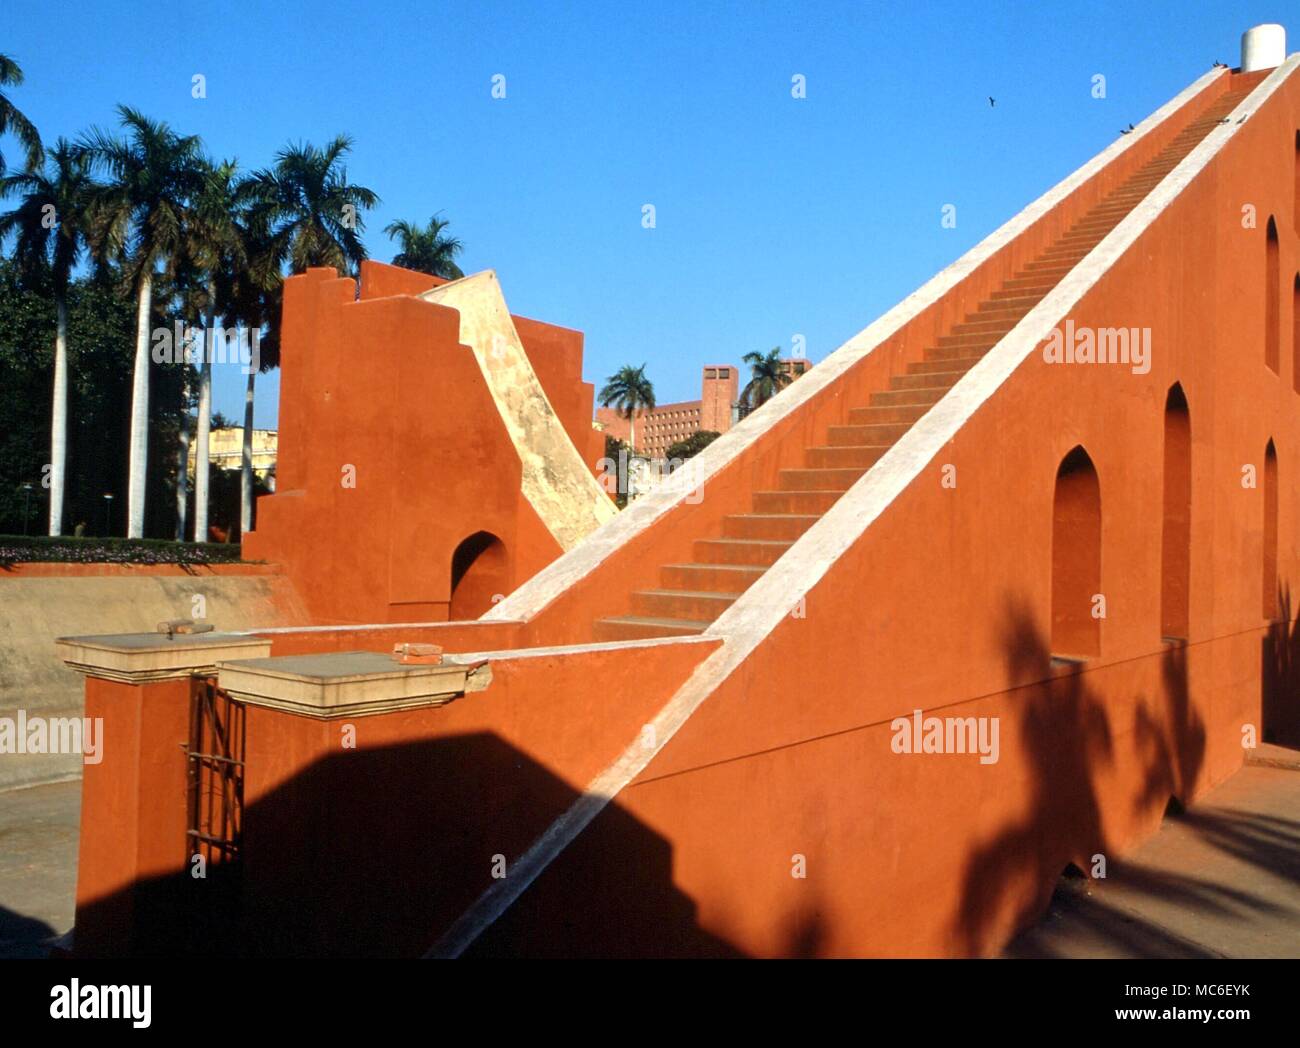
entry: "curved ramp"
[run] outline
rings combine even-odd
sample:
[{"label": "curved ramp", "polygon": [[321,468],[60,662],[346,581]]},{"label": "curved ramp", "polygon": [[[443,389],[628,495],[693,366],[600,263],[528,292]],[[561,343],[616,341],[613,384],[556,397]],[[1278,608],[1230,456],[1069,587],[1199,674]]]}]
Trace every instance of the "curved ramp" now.
[{"label": "curved ramp", "polygon": [[421,299],[456,309],[460,316],[460,341],[472,350],[522,464],[522,491],[554,538],[565,552],[618,512],[575,448],[546,394],[521,343],[494,272],[486,270],[422,293]]}]

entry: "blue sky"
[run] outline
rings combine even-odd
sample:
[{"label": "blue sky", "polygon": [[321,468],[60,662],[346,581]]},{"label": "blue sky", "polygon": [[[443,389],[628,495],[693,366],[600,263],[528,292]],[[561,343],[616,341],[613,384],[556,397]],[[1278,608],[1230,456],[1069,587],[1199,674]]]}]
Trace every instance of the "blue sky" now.
[{"label": "blue sky", "polygon": [[[496,268],[512,311],[585,331],[585,377],[598,383],[619,365],[647,363],[661,403],[699,397],[699,367],[804,339],[816,362],[1210,67],[1214,59],[1237,65],[1241,31],[1257,23],[1284,20],[1289,5],[1227,0],[1135,4],[1131,2],[689,3],[624,4],[359,2],[107,3],[9,0],[0,50],[19,59],[27,81],[11,95],[48,139],[114,123],[114,105],[126,102],[203,139],[210,153],[259,168],[288,140],[324,141],[342,131],[356,137],[348,175],[379,192],[383,204],[366,218],[369,254],[386,262],[394,251],[381,229],[395,218],[423,221],[440,210],[465,244],[463,269]],[[215,408],[240,417],[243,380],[232,368],[218,368]],[[260,380],[257,425],[275,426],[275,375]],[[956,229],[940,227],[944,204],[957,206]],[[791,77],[806,77],[806,99],[791,98]],[[195,73],[206,76],[207,98],[190,96]],[[1091,77],[1106,76],[1106,99],[1092,98]],[[644,204],[655,205],[656,229],[641,227]],[[505,76],[506,98],[491,98],[495,74]]]}]

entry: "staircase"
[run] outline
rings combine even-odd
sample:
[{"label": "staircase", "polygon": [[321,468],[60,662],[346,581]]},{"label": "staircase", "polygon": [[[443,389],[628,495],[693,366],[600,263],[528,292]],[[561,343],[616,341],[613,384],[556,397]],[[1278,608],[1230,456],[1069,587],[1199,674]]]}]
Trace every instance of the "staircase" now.
[{"label": "staircase", "polygon": [[660,570],[661,589],[632,592],[630,614],[597,620],[594,638],[604,641],[692,635],[702,632],[751,585],[970,369],[1069,273],[1116,226],[1247,96],[1259,78],[1252,76],[1243,85],[1224,94],[1200,117],[1188,125],[1165,149],[1100,202],[1034,260],[1023,267],[925,351],[922,361],[907,365],[906,373],[893,375],[889,390],[872,393],[868,405],[850,409],[847,425],[830,425],[825,444],[805,449],[805,467],[781,470],[778,490],[753,492],[752,512],[725,516],[721,536],[695,539],[692,563],[663,565]]}]

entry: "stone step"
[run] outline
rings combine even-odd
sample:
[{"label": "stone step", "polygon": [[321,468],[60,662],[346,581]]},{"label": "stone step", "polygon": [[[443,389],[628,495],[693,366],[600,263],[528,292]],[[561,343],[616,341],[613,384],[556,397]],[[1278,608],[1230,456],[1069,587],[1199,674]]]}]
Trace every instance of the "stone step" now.
[{"label": "stone step", "polygon": [[1040,276],[1023,278],[1015,278],[1005,281],[1002,287],[1003,291],[1037,292],[1041,291],[1044,295],[1054,287],[1058,281]]},{"label": "stone step", "polygon": [[856,467],[808,468],[782,469],[778,475],[778,485],[783,490],[801,491],[810,490],[821,490],[846,491],[858,480],[868,467]]},{"label": "stone step", "polygon": [[1105,238],[1095,234],[1067,234],[1055,243],[1053,247],[1060,250],[1068,250],[1088,252]]},{"label": "stone step", "polygon": [[1003,335],[1013,327],[1016,321],[1000,319],[979,319],[971,321],[963,321],[953,326],[949,333],[951,335]]},{"label": "stone step", "polygon": [[670,590],[681,590],[739,595],[759,578],[766,569],[758,566],[704,564],[674,564],[662,566],[660,574],[663,587]]},{"label": "stone step", "polygon": [[770,540],[795,540],[820,518],[820,514],[739,514],[723,517],[723,537]]},{"label": "stone step", "polygon": [[989,300],[980,304],[975,315],[1000,315],[1014,313],[1017,320],[1022,319],[1039,301],[1038,297],[1028,296],[1023,296]]},{"label": "stone step", "polygon": [[870,406],[889,406],[912,405],[928,407],[938,401],[947,388],[908,388],[906,389],[874,392],[870,396]]},{"label": "stone step", "polygon": [[1064,247],[1051,247],[1039,257],[1035,262],[1051,262],[1055,263],[1068,262],[1076,264],[1088,255],[1090,250],[1082,245],[1068,245]]},{"label": "stone step", "polygon": [[787,541],[750,540],[725,538],[696,539],[693,544],[696,563],[707,564],[737,564],[767,567],[774,563],[794,543]]},{"label": "stone step", "polygon": [[[984,356],[984,352],[972,352],[968,350],[967,356],[943,360],[930,360],[912,363],[907,366],[907,374],[914,375],[965,373]],[[992,348],[993,342],[988,348]]]},{"label": "stone step", "polygon": [[1058,260],[1050,260],[1041,264],[1039,268],[1033,269],[1028,268],[1034,263],[1027,264],[1025,268],[1016,273],[1016,278],[1020,279],[1032,277],[1041,278],[1051,278],[1058,281],[1070,272],[1074,267],[1075,263],[1065,262]]},{"label": "stone step", "polygon": [[1064,250],[1060,255],[1053,255],[1050,251],[1032,262],[1026,264],[1021,271],[1026,274],[1044,272],[1068,272],[1087,254],[1076,249]]},{"label": "stone step", "polygon": [[650,590],[632,592],[631,612],[634,617],[651,618],[670,621],[677,620],[712,622],[735,601],[737,595],[700,591],[678,590]]},{"label": "stone step", "polygon": [[891,377],[891,388],[895,390],[938,390],[942,393],[947,391],[960,378],[964,372],[951,372],[942,374],[896,375]]},{"label": "stone step", "polygon": [[842,493],[827,491],[756,491],[753,496],[753,508],[756,514],[763,515],[820,515],[825,513],[838,499]]},{"label": "stone step", "polygon": [[939,337],[936,341],[935,345],[940,348],[955,347],[969,347],[983,349],[989,348],[1001,339],[1002,332],[981,332],[965,334],[947,334]]},{"label": "stone step", "polygon": [[853,408],[849,412],[848,420],[850,425],[858,426],[891,423],[915,423],[929,408],[929,404],[905,404],[896,406],[873,406]]},{"label": "stone step", "polygon": [[594,636],[596,641],[605,642],[696,635],[702,632],[710,623],[700,621],[665,619],[640,616],[620,616],[597,620],[594,625]]},{"label": "stone step", "polygon": [[870,469],[891,446],[893,442],[865,445],[856,439],[857,430],[866,427],[841,426],[831,426],[828,437],[828,445],[808,449],[808,460],[811,467],[819,469]]},{"label": "stone step", "polygon": [[[957,347],[929,347],[924,352],[923,357],[925,362],[960,361],[978,360],[986,353],[988,349],[965,346]],[[999,340],[1006,335],[1000,335]]]},{"label": "stone step", "polygon": [[1002,303],[1013,302],[1017,304],[1026,306],[1026,312],[1038,304],[1044,296],[1046,292],[1039,293],[1017,288],[1012,288],[995,291],[990,294],[990,300],[995,303]]},{"label": "stone step", "polygon": [[895,441],[911,428],[911,423],[894,423],[887,425],[831,425],[827,430],[825,446],[809,448],[809,463],[816,459],[815,469],[869,469],[880,461],[880,456],[893,447]]},{"label": "stone step", "polygon": [[1109,220],[1093,223],[1080,223],[1065,232],[1062,238],[1053,244],[1051,250],[1060,251],[1068,249],[1078,252],[1083,250],[1084,241],[1091,240],[1099,242],[1115,228],[1122,219]]}]

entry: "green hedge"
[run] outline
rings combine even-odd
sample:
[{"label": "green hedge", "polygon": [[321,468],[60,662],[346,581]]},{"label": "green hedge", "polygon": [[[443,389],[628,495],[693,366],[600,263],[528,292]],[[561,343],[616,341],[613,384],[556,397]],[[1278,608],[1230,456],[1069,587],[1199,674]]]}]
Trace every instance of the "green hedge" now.
[{"label": "green hedge", "polygon": [[240,562],[241,547],[237,544],[177,542],[173,540],[76,537],[24,536],[0,535],[0,567],[20,563],[53,562],[90,564],[92,563],[201,565]]}]

